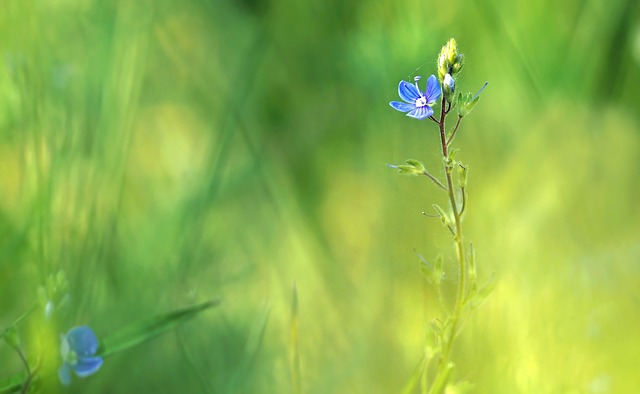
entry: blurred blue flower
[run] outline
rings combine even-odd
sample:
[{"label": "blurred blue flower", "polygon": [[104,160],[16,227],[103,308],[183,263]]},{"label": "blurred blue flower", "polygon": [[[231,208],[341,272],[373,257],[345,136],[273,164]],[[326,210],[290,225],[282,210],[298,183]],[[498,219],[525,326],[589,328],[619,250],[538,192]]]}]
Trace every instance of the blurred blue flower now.
[{"label": "blurred blue flower", "polygon": [[103,363],[103,358],[95,355],[98,348],[98,341],[92,330],[86,326],[73,327],[66,335],[61,335],[61,353],[63,361],[63,365],[59,368],[58,373],[60,379],[63,384],[67,385],[71,383],[71,370],[73,370],[78,377],[87,377],[97,372]]},{"label": "blurred blue flower", "polygon": [[415,84],[413,85],[403,80],[399,84],[398,91],[400,98],[406,102],[390,101],[390,105],[395,109],[402,112],[408,112],[407,116],[415,118],[420,120],[428,118],[434,114],[432,106],[440,96],[442,92],[438,79],[432,74],[427,81],[426,91],[422,92],[418,86],[419,77],[414,78]]}]

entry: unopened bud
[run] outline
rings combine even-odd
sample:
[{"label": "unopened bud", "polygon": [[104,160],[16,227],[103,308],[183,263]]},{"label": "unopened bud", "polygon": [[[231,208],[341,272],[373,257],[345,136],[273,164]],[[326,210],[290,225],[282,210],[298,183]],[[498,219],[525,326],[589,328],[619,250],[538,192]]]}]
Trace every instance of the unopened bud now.
[{"label": "unopened bud", "polygon": [[461,188],[465,188],[467,183],[467,166],[460,164],[458,168],[458,186]]},{"label": "unopened bud", "polygon": [[408,175],[424,175],[426,171],[424,165],[420,162],[416,160],[410,159],[406,161],[407,165],[399,165],[387,164],[388,167],[392,168],[397,169],[399,174]]},{"label": "unopened bud", "polygon": [[457,43],[452,37],[441,50],[438,60],[438,71],[439,81],[444,82],[445,75],[450,74],[453,78],[462,68],[464,60],[464,56],[458,53]]},{"label": "unopened bud", "polygon": [[451,75],[447,73],[444,78],[443,83],[443,88],[445,96],[446,97],[448,102],[451,102],[452,100],[455,87],[455,82]]}]

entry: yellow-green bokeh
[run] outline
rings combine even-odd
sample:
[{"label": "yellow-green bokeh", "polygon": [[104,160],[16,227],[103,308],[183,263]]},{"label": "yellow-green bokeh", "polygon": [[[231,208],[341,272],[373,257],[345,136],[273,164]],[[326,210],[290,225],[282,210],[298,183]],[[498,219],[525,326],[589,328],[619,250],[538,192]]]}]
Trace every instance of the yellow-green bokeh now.
[{"label": "yellow-green bokeh", "polygon": [[[300,388],[303,393],[399,393],[422,356],[427,324],[439,316],[435,292],[419,272],[419,254],[430,260],[442,252],[447,268],[446,289],[453,297],[456,281],[453,242],[439,222],[420,214],[435,202],[445,205],[445,194],[424,179],[398,176],[384,164],[418,158],[435,174],[440,167],[437,130],[429,123],[408,118],[390,108],[399,80],[435,74],[437,54],[450,37],[455,37],[466,61],[456,88],[476,92],[487,79],[490,84],[454,140],[460,159],[469,165],[469,204],[465,219],[466,240],[473,242],[481,281],[495,280],[495,291],[465,323],[454,349],[454,381],[469,380],[479,393],[622,393],[635,391],[640,319],[640,129],[640,7],[633,0],[556,2],[450,1],[191,0],[187,1],[5,0],[0,7],[0,327],[4,328],[38,301],[38,288],[61,269],[68,279],[70,300],[51,323],[36,313],[21,324],[22,341],[31,362],[55,360],[56,334],[85,323],[102,337],[129,323],[207,299],[223,296],[224,303],[173,332],[108,359],[97,375],[73,382],[70,392],[292,393],[292,283],[296,283]],[[20,359],[6,344],[0,344],[0,378],[21,371]],[[61,389],[54,377],[41,381],[46,393]]]}]

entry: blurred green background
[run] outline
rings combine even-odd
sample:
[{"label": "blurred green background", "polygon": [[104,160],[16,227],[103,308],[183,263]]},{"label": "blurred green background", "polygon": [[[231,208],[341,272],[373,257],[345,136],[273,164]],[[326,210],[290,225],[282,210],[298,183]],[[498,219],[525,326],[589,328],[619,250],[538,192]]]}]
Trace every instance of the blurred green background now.
[{"label": "blurred green background", "polygon": [[[640,4],[636,0],[592,1],[454,1],[188,0],[182,1],[4,0],[0,6],[0,327],[5,327],[37,301],[37,292],[48,276],[62,269],[69,280],[70,301],[57,314],[55,333],[88,323],[100,338],[129,323],[207,299],[223,296],[225,302],[175,331],[108,359],[96,376],[74,381],[68,392],[257,393],[292,393],[292,285],[297,284],[301,391],[305,393],[399,393],[422,355],[426,327],[439,313],[431,286],[419,273],[418,253],[429,259],[443,252],[451,295],[456,283],[453,243],[439,222],[419,214],[436,202],[445,204],[445,195],[423,179],[397,176],[384,164],[419,158],[434,172],[440,172],[437,130],[429,123],[410,119],[390,108],[399,80],[436,73],[436,57],[448,38],[455,37],[467,60],[457,89],[475,92],[487,79],[490,83],[474,112],[464,121],[455,142],[461,160],[470,165],[469,204],[465,220],[467,240],[473,242],[482,281],[496,280],[495,291],[465,324],[454,349],[455,381],[470,380],[478,393],[624,393],[637,391],[640,317]],[[35,363],[40,356],[34,350],[44,329],[36,315],[20,326],[28,357]],[[0,345],[0,377],[21,371],[20,358],[4,343]],[[53,392],[61,387],[54,378],[42,392]],[[47,346],[58,357],[56,341]]]}]

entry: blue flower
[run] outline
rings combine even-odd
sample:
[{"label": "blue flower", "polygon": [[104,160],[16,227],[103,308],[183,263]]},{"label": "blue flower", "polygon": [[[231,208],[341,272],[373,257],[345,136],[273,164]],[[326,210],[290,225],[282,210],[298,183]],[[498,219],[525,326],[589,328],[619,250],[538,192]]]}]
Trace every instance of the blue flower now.
[{"label": "blue flower", "polygon": [[420,77],[414,77],[415,84],[413,85],[403,80],[399,84],[398,91],[400,98],[406,102],[390,101],[390,105],[395,109],[402,112],[408,112],[407,116],[415,118],[420,120],[428,118],[434,114],[432,107],[433,105],[441,95],[442,91],[437,79],[433,74],[427,80],[426,91],[422,92],[419,88],[417,83]]},{"label": "blue flower", "polygon": [[71,383],[71,370],[73,370],[77,376],[83,378],[91,375],[97,372],[103,363],[103,358],[95,355],[98,348],[98,341],[94,333],[89,327],[82,326],[72,328],[66,335],[61,335],[61,353],[63,361],[63,365],[59,368],[58,373],[60,379],[63,384],[67,385]]}]

